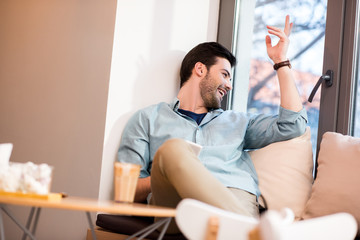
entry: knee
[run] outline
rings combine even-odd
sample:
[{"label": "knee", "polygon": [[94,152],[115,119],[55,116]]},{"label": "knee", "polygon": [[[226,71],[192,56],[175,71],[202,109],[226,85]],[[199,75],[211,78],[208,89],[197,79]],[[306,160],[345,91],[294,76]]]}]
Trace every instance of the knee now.
[{"label": "knee", "polygon": [[[160,164],[158,165],[162,166],[165,164],[169,164],[174,166],[179,164],[183,164],[181,163],[186,160],[186,157],[184,161],[184,156],[187,156],[191,149],[186,141],[182,139],[174,138],[166,141],[160,146],[156,153],[154,157],[153,164]],[[182,161],[179,160],[182,159]]]},{"label": "knee", "polygon": [[159,148],[156,153],[156,155],[167,156],[172,156],[180,153],[186,151],[185,149],[189,148],[188,147],[188,145],[185,140],[177,138],[173,138],[164,142]]},{"label": "knee", "polygon": [[188,159],[188,153],[191,149],[186,141],[182,139],[173,138],[168,140],[161,145],[157,151],[154,157],[153,162],[153,169],[159,169],[163,173],[167,173],[175,171],[180,172],[182,168],[186,168],[186,163]]}]

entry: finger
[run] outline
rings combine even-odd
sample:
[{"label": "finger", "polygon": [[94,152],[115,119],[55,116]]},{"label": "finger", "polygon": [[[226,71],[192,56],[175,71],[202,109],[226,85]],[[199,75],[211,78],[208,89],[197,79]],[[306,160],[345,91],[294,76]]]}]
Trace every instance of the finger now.
[{"label": "finger", "polygon": [[271,48],[272,47],[271,40],[270,36],[268,35],[266,35],[265,42],[266,42],[266,46],[267,48]]},{"label": "finger", "polygon": [[284,33],[287,35],[285,36],[289,36],[291,32],[292,26],[293,28],[293,23],[291,23],[286,27],[284,29]]},{"label": "finger", "polygon": [[268,33],[276,36],[280,38],[282,38],[286,37],[286,35],[283,31],[282,29],[275,27],[271,26],[267,26],[268,30]]},{"label": "finger", "polygon": [[286,34],[282,31],[280,31],[268,30],[268,33],[276,36],[280,38],[281,39],[287,38]]},{"label": "finger", "polygon": [[276,32],[280,32],[283,30],[277,27],[271,26],[267,26],[268,31],[269,30],[278,31]]},{"label": "finger", "polygon": [[288,15],[286,15],[285,22],[285,26],[289,25],[290,21],[290,16]]},{"label": "finger", "polygon": [[285,24],[284,31],[287,36],[289,36],[293,25],[293,23],[290,23],[290,17],[291,16],[287,15],[285,20]]},{"label": "finger", "polygon": [[290,28],[289,32],[287,36],[289,36],[291,32],[293,27],[293,23],[290,23]]}]

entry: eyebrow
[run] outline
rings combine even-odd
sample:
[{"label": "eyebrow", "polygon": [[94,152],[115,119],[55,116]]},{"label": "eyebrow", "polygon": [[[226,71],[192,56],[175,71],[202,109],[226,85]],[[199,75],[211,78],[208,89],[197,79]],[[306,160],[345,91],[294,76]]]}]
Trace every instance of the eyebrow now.
[{"label": "eyebrow", "polygon": [[232,78],[229,71],[226,69],[221,69],[227,73],[230,79]]}]

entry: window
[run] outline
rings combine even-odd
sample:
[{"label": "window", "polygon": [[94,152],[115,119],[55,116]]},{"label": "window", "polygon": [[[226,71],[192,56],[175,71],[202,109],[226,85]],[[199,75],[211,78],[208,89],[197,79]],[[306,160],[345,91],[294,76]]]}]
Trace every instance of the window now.
[{"label": "window", "polygon": [[359,79],[360,69],[358,64],[357,69],[357,82],[356,93],[355,104],[354,113],[355,111],[353,122],[353,135],[357,137],[360,137],[360,86],[360,77]]},{"label": "window", "polygon": [[360,35],[358,27],[360,23],[359,16],[358,16],[357,20],[356,18],[357,23],[356,27],[355,32],[357,32],[357,39],[355,40],[357,47],[356,46],[357,51],[355,51],[356,56],[355,60],[356,62],[354,65],[356,66],[356,70],[354,89],[354,97],[353,99],[354,107],[352,110],[353,114],[352,115],[352,126],[351,130],[352,134],[356,137],[360,137],[360,59],[359,61],[360,56],[360,52],[358,47],[360,42]]},{"label": "window", "polygon": [[[220,0],[220,8],[218,41],[231,49],[236,55],[239,61],[234,74],[234,89],[228,98],[227,105],[223,107],[244,111],[272,113],[277,111],[274,107],[277,96],[274,90],[276,84],[273,80],[271,67],[272,63],[268,61],[263,42],[265,35],[265,23],[283,26],[285,15],[289,14],[296,25],[290,38],[291,42],[288,56],[292,62],[298,80],[297,84],[309,116],[309,124],[312,129],[312,141],[315,149],[314,155],[317,155],[322,136],[325,132],[330,131],[360,137],[360,78],[359,27],[359,0],[306,0],[302,1],[284,0],[259,0],[255,1],[235,0]],[[315,96],[314,103],[310,104],[305,101],[320,75],[324,74],[329,70],[333,71],[333,85],[329,87],[323,84]],[[233,24],[233,29],[228,27]]]},{"label": "window", "polygon": [[[314,99],[310,104],[307,100],[314,86],[322,74],[323,67],[324,39],[326,22],[327,0],[309,0],[305,1],[291,0],[258,0],[254,1],[236,1],[236,8],[235,30],[233,44],[233,50],[239,61],[234,73],[234,89],[229,105],[232,109],[254,113],[277,114],[280,101],[278,82],[276,73],[273,69],[273,63],[266,54],[265,37],[268,33],[265,25],[274,25],[283,29],[286,15],[290,14],[290,19],[294,24],[290,38],[290,47],[288,52],[288,56],[292,64],[297,86],[304,105],[308,113],[309,125],[311,127],[313,148],[315,153],[317,140],[319,110],[320,102],[320,91],[316,94]],[[274,36],[273,44],[278,40]]]}]

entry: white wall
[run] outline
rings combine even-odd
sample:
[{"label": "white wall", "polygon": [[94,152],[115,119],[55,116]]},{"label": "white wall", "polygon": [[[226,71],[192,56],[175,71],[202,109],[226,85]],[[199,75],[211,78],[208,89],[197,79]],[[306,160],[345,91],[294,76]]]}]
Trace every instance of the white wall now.
[{"label": "white wall", "polygon": [[113,163],[116,159],[116,155],[122,130],[129,117],[137,110],[146,106],[162,101],[169,102],[177,95],[179,83],[179,68],[183,57],[189,50],[199,43],[207,41],[216,41],[219,5],[219,0],[118,0],[115,30],[113,53],[108,101],[102,166],[99,198],[104,199],[112,199],[113,177]]}]

